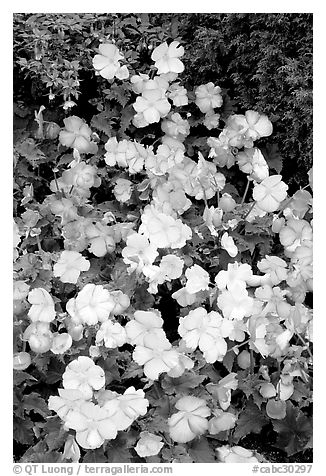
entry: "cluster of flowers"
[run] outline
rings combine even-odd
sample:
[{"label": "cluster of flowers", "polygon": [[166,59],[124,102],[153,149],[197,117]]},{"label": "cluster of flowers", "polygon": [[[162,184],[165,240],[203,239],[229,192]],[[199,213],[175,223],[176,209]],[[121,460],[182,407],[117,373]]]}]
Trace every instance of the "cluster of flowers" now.
[{"label": "cluster of flowers", "polygon": [[[82,355],[68,365],[63,375],[63,388],[59,390],[59,396],[50,396],[49,401],[49,409],[55,411],[64,422],[65,429],[72,429],[76,431],[76,440],[81,447],[88,449],[100,448],[105,440],[116,438],[118,431],[127,429],[138,417],[146,414],[149,403],[145,396],[143,390],[137,390],[133,387],[129,387],[122,395],[105,389],[105,375],[104,370],[88,357]],[[97,403],[93,403],[92,398],[96,398]]]},{"label": "cluster of flowers", "polygon": [[[66,170],[49,184],[52,192],[42,204],[43,212],[57,218],[56,223],[64,240],[64,250],[53,254],[53,276],[63,282],[77,285],[78,293],[67,302],[64,317],[60,316],[57,332],[50,330],[58,317],[53,296],[43,287],[30,288],[22,279],[14,283],[14,303],[25,303],[30,321],[22,336],[34,353],[64,354],[83,337],[85,326],[96,326],[95,341],[88,354],[95,358],[101,354],[101,346],[111,350],[127,344],[134,346],[132,358],[143,370],[150,384],[163,373],[174,379],[193,369],[195,362],[191,357],[198,348],[207,363],[222,361],[228,351],[228,341],[243,343],[248,340],[250,349],[264,357],[284,358],[278,383],[272,380],[266,368],[260,368],[259,392],[267,401],[266,411],[271,418],[280,419],[285,417],[285,403],[294,393],[293,378],[306,378],[298,365],[290,341],[296,333],[312,342],[312,314],[304,303],[307,292],[312,291],[312,224],[303,218],[312,207],[312,196],[307,190],[300,190],[292,197],[287,197],[288,187],[279,175],[271,175],[266,159],[253,142],[272,134],[272,125],[266,116],[254,111],[229,116],[219,138],[211,137],[206,140],[211,150],[207,161],[199,151],[197,162],[187,157],[184,142],[190,131],[189,121],[173,109],[189,103],[186,89],[176,80],[185,67],[180,59],[185,51],[176,41],[159,45],[151,54],[158,73],[153,78],[145,74],[133,75],[130,81],[137,98],[133,106],[136,112],[133,121],[134,126],[141,128],[160,121],[163,136],[156,150],[137,141],[110,137],[105,144],[104,160],[109,174],[121,168],[128,178],[113,178],[113,194],[118,202],[128,203],[135,191],[145,203],[138,222],[127,216],[125,222],[119,224],[111,211],[99,214],[90,203],[91,189],[101,187],[100,171],[82,156],[98,152],[97,137],[83,120],[75,116],[68,117],[59,135],[59,143],[73,150],[73,159]],[[114,439],[118,431],[127,429],[138,418],[146,414],[149,403],[143,391],[130,386],[122,395],[105,389],[105,373],[91,358],[83,356],[67,364],[59,396],[50,396],[48,407],[59,415],[67,429],[75,429],[77,442],[85,449],[99,448],[106,439]],[[139,281],[148,283],[147,291],[155,296],[159,285],[177,280],[182,286],[171,295],[182,308],[178,329],[180,340],[172,346],[163,329],[163,320],[158,310],[133,310],[129,296],[118,289],[109,291],[104,285],[89,283],[81,285],[80,275],[90,269],[92,263],[81,254],[86,249],[97,258],[119,252],[129,274],[134,273]],[[206,389],[216,404],[187,394],[175,402],[176,411],[168,420],[169,434],[173,441],[184,444],[207,432],[213,436],[236,426],[237,416],[230,408],[231,392],[238,387],[237,374],[231,373],[216,384],[207,384]],[[231,212],[245,207],[244,198],[240,204],[228,193],[225,173],[218,171],[236,165],[247,176],[253,199],[243,220],[250,222],[269,213],[274,213],[272,230],[284,248],[285,259],[268,254],[256,264],[260,274],[254,274],[250,265],[241,261],[236,237],[231,234],[240,221],[241,212],[231,218]],[[213,236],[216,244],[232,258],[231,262],[213,278],[205,269],[182,255],[182,248],[196,235],[202,239],[204,230]],[[98,74],[108,80],[129,78],[128,66],[120,64],[124,57],[114,44],[102,44],[92,63]],[[195,88],[195,104],[205,116],[204,124],[208,129],[217,128],[220,118],[215,109],[222,107],[221,89],[212,82]],[[40,215],[36,210],[26,210],[19,225],[14,221],[14,259],[18,258],[20,241],[24,235],[38,236]],[[162,437],[143,431],[135,448],[141,457],[156,455],[163,447]],[[219,460],[226,462],[251,462],[257,459],[243,447],[218,447]],[[205,202],[201,225],[191,229],[184,219],[194,200]],[[14,356],[14,368],[22,370],[32,363],[29,354],[22,352]],[[240,368],[249,368],[249,353],[245,350],[238,357]],[[142,174],[144,180],[136,185],[136,174]],[[216,199],[217,206],[207,205],[210,199]],[[122,326],[121,314],[129,321]],[[237,343],[230,351],[239,352]],[[312,190],[312,171],[308,180]],[[211,310],[205,310],[209,301]]]}]

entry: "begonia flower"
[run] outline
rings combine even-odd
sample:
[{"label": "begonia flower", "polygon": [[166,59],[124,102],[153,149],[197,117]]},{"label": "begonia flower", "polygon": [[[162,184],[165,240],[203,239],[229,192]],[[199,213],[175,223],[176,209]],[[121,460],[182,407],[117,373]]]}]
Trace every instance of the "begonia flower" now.
[{"label": "begonia flower", "polygon": [[212,383],[206,385],[207,390],[217,399],[222,410],[226,411],[229,407],[231,402],[231,390],[237,389],[238,385],[238,377],[236,373],[231,373],[223,378],[216,384],[210,384]]},{"label": "begonia flower", "polygon": [[102,323],[100,328],[97,332],[95,341],[97,345],[102,343],[104,341],[105,348],[116,348],[121,346],[125,344],[127,340],[126,332],[124,328],[117,322],[113,322],[109,320]]},{"label": "begonia flower", "polygon": [[71,116],[64,119],[65,129],[60,131],[59,138],[60,143],[65,146],[71,148],[77,149],[81,153],[97,153],[97,144],[91,141],[91,134],[92,132],[88,125],[84,121],[84,120],[76,116]]},{"label": "begonia flower", "polygon": [[184,87],[179,85],[179,83],[173,83],[169,89],[168,97],[172,100],[174,106],[179,107],[187,105],[189,101],[188,100],[187,91]]},{"label": "begonia flower", "polygon": [[257,148],[247,148],[237,154],[236,160],[239,166],[240,170],[248,175],[248,179],[260,182],[265,179],[269,176],[269,168],[267,163],[261,151]]},{"label": "begonia flower", "polygon": [[98,187],[101,183],[101,179],[97,175],[97,170],[95,167],[85,163],[86,162],[80,162],[76,164],[76,165],[69,169],[64,171],[62,175],[62,181],[70,187],[73,186],[77,188],[85,189],[87,190],[92,187]]},{"label": "begonia flower", "polygon": [[259,460],[254,456],[252,451],[246,449],[240,446],[232,446],[234,447],[226,446],[222,446],[217,448],[216,449],[220,462],[223,463],[259,463]]},{"label": "begonia flower", "polygon": [[236,262],[230,264],[229,262],[227,271],[222,270],[215,276],[215,281],[219,289],[222,290],[228,288],[230,288],[236,283],[241,285],[246,288],[246,283],[252,276],[252,270],[250,265],[246,263],[244,264]]},{"label": "begonia flower", "polygon": [[245,139],[245,147],[253,147],[253,142],[263,137],[271,136],[273,129],[272,123],[269,120],[266,115],[261,115],[255,111],[249,110],[243,115],[231,115],[227,122],[227,127],[232,128],[238,129],[237,133]]},{"label": "begonia flower", "polygon": [[253,191],[253,197],[256,202],[261,209],[267,212],[272,212],[276,211],[279,207],[280,203],[286,198],[287,194],[288,187],[282,180],[282,175],[273,175],[264,179],[262,182],[255,184]]},{"label": "begonia flower", "polygon": [[146,431],[142,431],[140,434],[140,439],[139,439],[135,448],[136,453],[141,457],[153,456],[158,454],[164,445],[161,437]]},{"label": "begonia flower", "polygon": [[69,428],[76,430],[76,442],[82,447],[86,449],[94,449],[98,448],[108,439],[114,439],[117,434],[117,430],[110,416],[106,410],[91,402],[82,402],[77,409],[70,411],[65,420],[65,425]]},{"label": "begonia flower", "polygon": [[272,285],[274,286],[286,279],[287,275],[287,263],[282,259],[276,256],[267,256],[257,263],[258,269],[263,273],[268,274]]},{"label": "begonia flower", "polygon": [[104,225],[99,222],[95,223],[91,223],[86,226],[84,231],[85,235],[89,242],[89,251],[98,257],[102,257],[109,253],[111,253],[114,251],[115,247],[114,233],[111,227]]},{"label": "begonia flower", "polygon": [[24,370],[28,368],[31,364],[31,357],[29,353],[25,352],[18,352],[13,354],[13,369],[16,370]]},{"label": "begonia flower", "polygon": [[225,167],[225,165],[228,169],[235,164],[235,157],[232,153],[231,149],[228,144],[228,139],[222,131],[218,138],[214,137],[210,137],[207,139],[207,143],[210,148],[209,157],[213,157],[214,163],[220,167]]},{"label": "begonia flower", "polygon": [[160,374],[172,370],[178,363],[178,352],[174,349],[172,347],[170,343],[167,339],[157,335],[153,336],[148,334],[144,336],[144,345],[137,345],[133,353],[133,360],[140,365],[144,367],[144,373],[150,380],[157,380]]},{"label": "begonia flower", "polygon": [[90,267],[90,262],[82,256],[79,252],[73,251],[63,250],[58,261],[53,268],[53,273],[55,277],[59,277],[63,283],[69,283],[76,284],[81,272],[84,271],[88,271]]},{"label": "begonia flower", "polygon": [[156,245],[148,240],[148,235],[147,237],[141,234],[137,233],[133,233],[128,236],[126,240],[126,247],[122,249],[122,254],[123,260],[126,264],[130,265],[131,270],[135,270],[140,271],[147,265],[151,265],[154,261],[158,254]]},{"label": "begonia flower", "polygon": [[145,87],[146,82],[149,80],[149,75],[141,73],[137,74],[139,75],[135,75],[131,76],[130,81],[132,85],[132,90],[137,94],[141,94],[143,91]]},{"label": "begonia flower", "polygon": [[205,127],[209,130],[211,130],[218,127],[220,120],[220,114],[218,114],[214,113],[214,110],[213,110],[206,112],[205,117],[203,123]]},{"label": "begonia flower", "polygon": [[101,285],[96,285],[92,283],[87,283],[77,295],[75,303],[75,311],[81,323],[90,325],[94,325],[99,322],[103,322],[109,318],[111,312],[114,308],[115,304],[110,294],[110,292]]},{"label": "begonia flower", "polygon": [[19,280],[13,282],[13,300],[22,300],[26,298],[29,292],[30,286],[23,281]]},{"label": "begonia flower", "polygon": [[116,179],[116,184],[113,190],[115,197],[118,201],[123,203],[128,201],[130,199],[132,191],[132,187],[133,183],[128,180],[120,178]]},{"label": "begonia flower", "polygon": [[50,396],[48,402],[48,406],[50,410],[55,411],[62,420],[64,420],[68,417],[70,412],[77,409],[81,403],[85,402],[85,398],[84,394],[80,391],[75,389],[63,389],[59,388],[58,390],[59,396]]},{"label": "begonia flower", "polygon": [[142,223],[138,231],[146,236],[145,237],[149,239],[150,243],[158,248],[173,248],[171,249],[181,248],[185,245],[187,240],[191,239],[192,233],[191,228],[187,225],[183,224],[180,219],[175,219],[172,217],[158,212],[153,205],[147,205],[141,217]]},{"label": "begonia flower", "polygon": [[204,434],[208,428],[208,423],[207,418],[211,413],[211,412],[207,405],[205,400],[191,396],[186,396],[179,399],[175,405],[178,412],[173,414],[168,420],[168,422],[170,437],[175,441],[179,443],[185,443],[193,440],[197,436]]},{"label": "begonia flower", "polygon": [[240,320],[252,314],[254,302],[253,298],[249,297],[248,293],[244,286],[238,282],[231,286],[229,290],[225,290],[218,296],[217,303],[223,314],[227,319],[235,319]]},{"label": "begonia flower", "polygon": [[32,305],[28,313],[29,318],[34,322],[38,321],[45,322],[50,322],[55,319],[56,315],[53,298],[45,289],[41,288],[34,288],[29,292],[28,296],[28,300]]},{"label": "begonia flower", "polygon": [[25,330],[23,334],[22,341],[28,341],[31,350],[37,353],[44,353],[50,350],[52,344],[53,336],[52,332],[50,330],[49,326],[49,322],[36,321],[38,322],[32,322]]},{"label": "begonia flower", "polygon": [[129,306],[130,304],[130,300],[128,296],[121,291],[119,290],[115,290],[117,291],[111,291],[110,294],[113,301],[115,305],[111,312],[112,315],[119,315],[123,313]]},{"label": "begonia flower", "polygon": [[185,119],[183,119],[179,113],[173,113],[170,117],[162,121],[161,126],[162,131],[169,136],[182,141],[188,136],[190,131],[190,127],[189,122]]},{"label": "begonia flower", "polygon": [[195,89],[196,100],[195,102],[198,107],[202,113],[206,113],[215,108],[222,106],[223,100],[221,94],[221,89],[219,86],[215,86],[212,82],[207,83],[207,84],[199,86]]},{"label": "begonia flower", "polygon": [[161,118],[165,117],[169,113],[171,106],[169,102],[166,97],[162,97],[162,91],[157,89],[148,90],[143,91],[142,95],[137,97],[136,101],[133,106],[137,113],[142,113],[144,118],[148,124],[159,122]]},{"label": "begonia flower", "polygon": [[204,308],[200,307],[191,311],[190,311],[188,315],[180,318],[178,329],[179,334],[185,343],[188,349],[194,350],[198,347],[204,354],[205,360],[211,362],[215,362],[221,355],[224,356],[227,350],[227,345],[223,338],[222,329],[222,325],[223,319],[221,315],[215,311],[208,313]]},{"label": "begonia flower", "polygon": [[136,391],[134,387],[130,387],[121,395],[113,391],[110,398],[103,401],[102,408],[109,412],[111,419],[117,430],[126,430],[139,416],[143,416],[147,413],[147,409],[149,402],[145,397],[145,392],[140,389]]},{"label": "begonia flower", "polygon": [[233,257],[237,256],[238,252],[238,249],[234,242],[233,238],[231,236],[230,237],[226,231],[222,236],[221,241],[221,247],[225,250],[226,250],[228,254],[232,257]]},{"label": "begonia flower", "polygon": [[99,50],[100,54],[95,55],[93,59],[93,66],[100,76],[106,79],[112,79],[116,77],[121,80],[129,77],[127,66],[121,66],[119,62],[121,60],[124,58],[120,53],[116,45],[109,43],[99,45]]},{"label": "begonia flower", "polygon": [[290,218],[286,223],[281,229],[279,233],[280,242],[285,248],[287,252],[291,254],[301,245],[306,241],[312,241],[312,229],[310,224],[305,220]]},{"label": "begonia flower", "polygon": [[165,334],[162,327],[164,322],[159,311],[156,310],[142,311],[139,310],[134,312],[134,319],[131,320],[126,324],[125,329],[128,340],[132,345],[144,345],[144,337],[146,336],[155,338],[157,336],[164,339],[165,338]]},{"label": "begonia flower", "polygon": [[58,355],[59,354],[64,354],[72,345],[72,338],[68,333],[64,333],[58,334],[60,333],[57,333],[53,334],[53,339],[51,347],[51,352]]},{"label": "begonia flower", "polygon": [[218,433],[232,429],[235,425],[237,420],[237,416],[232,413],[228,412],[224,412],[223,410],[217,409],[213,411],[214,417],[209,420],[208,432],[212,435],[218,434]]},{"label": "begonia flower", "polygon": [[208,272],[201,267],[196,264],[189,268],[185,272],[185,276],[187,279],[186,285],[185,287],[188,293],[193,294],[201,290],[205,290],[209,289],[209,285],[210,279]]},{"label": "begonia flower", "polygon": [[164,276],[165,281],[170,281],[174,279],[178,279],[181,276],[184,265],[184,264],[183,260],[179,257],[175,255],[171,254],[170,254],[163,256],[160,263],[160,268],[161,272]]},{"label": "begonia flower", "polygon": [[154,49],[152,53],[151,58],[155,63],[155,67],[158,69],[157,73],[159,74],[172,72],[175,73],[180,73],[184,71],[184,65],[179,59],[184,53],[184,49],[178,41],[172,41],[169,45],[165,42],[161,44]]},{"label": "begonia flower", "polygon": [[172,298],[176,300],[180,306],[184,307],[189,306],[195,303],[197,299],[197,295],[195,294],[191,294],[187,291],[185,287],[183,287],[178,290],[172,294]]},{"label": "begonia flower", "polygon": [[167,372],[167,375],[173,378],[177,378],[181,376],[186,371],[184,370],[189,370],[193,368],[194,366],[194,361],[192,360],[181,352],[178,352],[178,361],[177,365]]},{"label": "begonia flower", "polygon": [[104,386],[105,382],[105,374],[103,369],[99,366],[95,364],[93,360],[85,356],[81,356],[68,364],[63,375],[63,388],[71,390],[78,390],[83,394],[85,399],[91,399],[93,395],[93,390],[98,390]]}]

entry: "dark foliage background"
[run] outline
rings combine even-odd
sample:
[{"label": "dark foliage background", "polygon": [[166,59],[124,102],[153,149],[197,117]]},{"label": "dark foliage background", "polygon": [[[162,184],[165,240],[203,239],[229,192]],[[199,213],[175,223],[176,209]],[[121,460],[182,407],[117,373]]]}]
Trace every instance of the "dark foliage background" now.
[{"label": "dark foliage background", "polygon": [[[283,156],[283,178],[290,186],[290,192],[307,183],[306,174],[312,163],[312,14],[193,14],[14,14],[14,97],[19,106],[15,108],[16,116],[16,127],[21,128],[22,110],[25,110],[24,119],[34,120],[34,110],[46,102],[51,80],[53,89],[66,96],[71,92],[78,91],[78,105],[71,112],[88,120],[96,113],[96,107],[102,93],[90,64],[100,39],[109,35],[126,49],[131,48],[136,51],[132,59],[135,69],[150,63],[151,48],[156,46],[156,42],[167,39],[178,39],[186,45],[184,77],[189,87],[212,81],[228,91],[230,100],[227,106],[232,112],[241,113],[248,109],[254,109],[267,114],[274,124],[274,133],[265,143],[270,157]],[[61,120],[65,113],[59,107],[58,94],[49,106],[53,120]]]}]

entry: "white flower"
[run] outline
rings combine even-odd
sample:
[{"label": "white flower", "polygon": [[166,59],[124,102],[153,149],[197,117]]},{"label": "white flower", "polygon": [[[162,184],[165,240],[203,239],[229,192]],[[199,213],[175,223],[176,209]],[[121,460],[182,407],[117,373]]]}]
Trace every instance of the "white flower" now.
[{"label": "white flower", "polygon": [[219,433],[222,431],[226,431],[230,429],[234,428],[235,425],[237,420],[237,416],[229,412],[224,412],[223,410],[217,409],[213,411],[215,416],[210,420],[209,421],[209,425],[208,429],[209,433],[214,435]]},{"label": "white flower", "polygon": [[59,277],[63,283],[69,283],[76,284],[82,270],[83,271],[88,271],[90,267],[90,262],[86,259],[79,252],[66,250],[62,252],[59,261],[54,265],[53,269],[53,273],[55,277]]},{"label": "white flower", "polygon": [[144,373],[150,380],[157,380],[161,373],[170,371],[177,365],[179,360],[177,351],[173,349],[169,341],[165,338],[156,335],[152,337],[148,335],[144,337],[144,345],[137,345],[133,353],[133,360],[144,367]]},{"label": "white flower", "polygon": [[200,86],[195,89],[196,100],[195,103],[199,108],[201,112],[206,113],[217,107],[222,106],[223,100],[221,94],[221,88],[218,86],[216,86],[211,82]]},{"label": "white flower", "polygon": [[117,200],[124,203],[130,199],[132,191],[132,187],[133,183],[128,180],[120,178],[116,179],[116,184],[113,190],[114,195]]},{"label": "white flower", "polygon": [[262,272],[268,274],[272,285],[274,286],[278,284],[287,278],[287,263],[282,259],[276,256],[267,256],[266,254],[265,258],[258,262],[257,265],[258,269]]},{"label": "white flower", "polygon": [[129,306],[130,304],[130,300],[128,296],[121,291],[119,290],[115,290],[117,291],[111,291],[110,294],[112,299],[115,304],[115,306],[111,312],[112,315],[119,315],[123,313]]},{"label": "white flower", "polygon": [[182,353],[178,351],[178,361],[177,365],[167,372],[167,376],[168,375],[173,378],[177,378],[181,376],[185,371],[185,370],[189,370],[193,368],[194,366],[194,361],[193,361],[188,357]]},{"label": "white flower", "polygon": [[238,249],[234,242],[233,238],[231,236],[230,237],[226,231],[222,236],[221,241],[221,247],[226,250],[228,254],[232,257],[235,257],[238,253]]},{"label": "white flower", "polygon": [[246,287],[246,282],[253,276],[252,270],[249,264],[243,264],[236,262],[232,263],[229,263],[227,271],[222,270],[215,276],[215,281],[219,289],[222,290],[232,287],[236,282],[244,287]]},{"label": "white flower", "polygon": [[109,413],[98,405],[91,402],[83,402],[77,409],[70,412],[66,418],[65,424],[69,428],[76,430],[76,440],[80,446],[86,449],[91,449],[100,448],[106,439],[114,439],[117,434],[117,429],[113,423]]},{"label": "white flower", "polygon": [[205,290],[209,289],[209,285],[210,279],[208,272],[201,267],[195,264],[191,267],[187,269],[185,273],[185,277],[187,278],[187,282],[185,287],[188,293],[193,294],[201,290]]},{"label": "white flower", "polygon": [[148,237],[142,235],[138,233],[133,233],[127,237],[126,244],[127,245],[122,251],[122,256],[125,263],[130,265],[131,270],[135,270],[140,271],[147,265],[151,265],[155,259],[158,255],[157,248],[155,245],[155,243],[149,242]]},{"label": "white flower", "polygon": [[253,199],[258,203],[259,208],[267,212],[272,212],[276,211],[279,207],[280,203],[286,198],[287,194],[288,187],[282,180],[282,175],[272,175],[263,180],[260,184],[256,184],[253,190]]},{"label": "white flower", "polygon": [[53,335],[49,328],[49,322],[44,322],[39,321],[35,322],[32,322],[25,330],[23,334],[22,341],[28,341],[31,350],[37,353],[42,353],[46,352],[50,350],[53,338]]},{"label": "white flower", "polygon": [[65,389],[79,390],[83,394],[85,399],[91,399],[93,395],[93,389],[98,390],[104,386],[105,382],[105,374],[103,369],[99,366],[95,365],[94,361],[88,357],[84,356],[81,356],[69,363],[63,375],[63,385]]},{"label": "white flower", "polygon": [[29,292],[30,286],[28,285],[23,281],[14,281],[13,284],[13,298],[14,302],[16,300],[20,301],[26,298]]},{"label": "white flower", "polygon": [[180,73],[184,71],[184,66],[179,57],[183,56],[184,52],[184,48],[180,45],[178,41],[172,41],[169,45],[165,42],[155,48],[152,53],[151,57],[154,62],[155,60],[155,66],[158,70],[157,73],[159,74],[172,72],[176,73]]},{"label": "white flower", "polygon": [[136,311],[134,314],[134,319],[128,322],[125,327],[126,334],[129,342],[133,345],[144,345],[144,337],[146,336],[155,338],[157,336],[165,339],[165,334],[162,328],[164,322],[158,310],[153,310],[149,311]]},{"label": "white flower", "polygon": [[34,288],[29,292],[28,296],[28,300],[32,305],[28,313],[29,318],[34,322],[38,321],[45,322],[50,322],[54,320],[56,316],[54,302],[51,296],[45,289],[41,288]]},{"label": "white flower", "polygon": [[259,460],[253,455],[252,451],[246,449],[240,446],[232,446],[234,447],[227,446],[223,446],[216,449],[220,462],[225,463],[259,463]]},{"label": "white flower", "polygon": [[139,232],[145,235],[150,240],[151,244],[159,248],[182,248],[191,237],[193,235],[190,227],[182,223],[181,219],[175,219],[172,217],[159,212],[151,205],[147,205],[141,217],[142,224],[139,228]]},{"label": "white flower", "polygon": [[179,411],[171,416],[168,421],[170,436],[173,440],[179,443],[185,443],[191,441],[196,437],[205,433],[208,428],[208,423],[207,418],[211,413],[210,409],[207,406],[205,400],[191,396],[186,396],[179,399],[175,405],[175,406]]},{"label": "white flower", "polygon": [[178,279],[181,276],[184,264],[183,260],[180,257],[170,254],[163,256],[160,265],[160,270],[164,277],[165,281],[170,281],[174,279]]},{"label": "white flower", "polygon": [[109,320],[102,323],[100,328],[97,332],[96,337],[96,345],[100,344],[104,341],[105,347],[110,348],[116,348],[121,346],[125,344],[127,339],[125,330],[118,322],[114,323]]},{"label": "white flower", "polygon": [[104,225],[99,222],[95,223],[97,224],[91,223],[85,227],[85,235],[88,240],[90,244],[89,251],[93,253],[96,257],[102,257],[111,252],[115,249],[115,241],[113,236],[113,232],[111,227]]},{"label": "white flower", "polygon": [[187,348],[194,350],[198,347],[203,351],[213,346],[216,338],[220,335],[219,329],[222,317],[216,312],[212,310],[209,314],[204,308],[200,307],[191,311],[185,316],[180,318],[178,329],[178,333],[182,337],[186,344]]},{"label": "white flower", "polygon": [[119,79],[126,79],[130,76],[128,70],[126,66],[120,66],[119,61],[123,59],[123,57],[120,53],[117,47],[113,44],[108,43],[106,44],[100,44],[99,49],[100,54],[95,55],[93,59],[93,66],[103,78],[108,79],[113,79],[115,76]]},{"label": "white flower", "polygon": [[133,106],[137,113],[142,113],[145,120],[148,124],[159,122],[160,118],[164,117],[170,112],[171,106],[169,102],[165,96],[162,97],[162,90],[158,89],[149,89],[143,91],[142,95],[137,97],[136,101]]},{"label": "white flower", "polygon": [[185,287],[183,287],[178,290],[172,294],[172,298],[176,300],[180,306],[184,307],[189,306],[195,303],[197,299],[197,295],[195,294],[191,294],[187,291]]},{"label": "white flower", "polygon": [[157,455],[160,451],[164,445],[162,438],[146,431],[140,432],[140,438],[135,446],[135,450],[140,457],[144,457]]},{"label": "white flower", "polygon": [[261,151],[257,148],[248,148],[238,153],[236,160],[238,164],[241,171],[249,175],[249,180],[255,180],[256,182],[260,182],[265,179],[269,176],[269,168],[267,163]]},{"label": "white flower", "polygon": [[169,99],[171,99],[173,103],[174,106],[178,107],[183,106],[188,104],[188,99],[187,92],[186,88],[183,87],[178,84],[180,83],[173,83],[170,88],[169,87],[170,92],[168,95]]},{"label": "white flower", "polygon": [[137,390],[133,387],[130,387],[121,395],[112,392],[111,398],[104,402],[103,407],[105,410],[109,412],[111,419],[115,426],[119,430],[125,430],[140,416],[144,416],[147,412],[147,408],[150,402],[145,398],[145,393],[142,389]]},{"label": "white flower", "polygon": [[218,382],[218,384],[208,384],[206,387],[209,392],[217,399],[222,410],[226,411],[229,407],[231,402],[231,390],[235,390],[238,386],[237,375],[236,373],[231,373],[225,377]]},{"label": "white flower", "polygon": [[59,388],[58,390],[59,396],[50,396],[48,402],[48,406],[50,410],[55,411],[62,420],[65,420],[71,411],[79,407],[81,403],[85,402],[85,397],[83,393],[78,390],[68,389],[63,389]]},{"label": "white flower", "polygon": [[96,285],[88,282],[77,295],[75,303],[75,309],[77,316],[81,323],[90,325],[94,325],[99,322],[103,322],[109,318],[111,312],[114,308],[115,304],[111,296],[109,291],[105,289],[102,285]]},{"label": "white flower", "polygon": [[64,333],[58,334],[59,333],[55,334],[54,335],[52,345],[50,350],[55,354],[64,354],[72,345],[72,338],[68,333]]},{"label": "white flower", "polygon": [[252,314],[253,310],[254,303],[254,299],[249,296],[247,291],[243,285],[238,282],[232,285],[229,290],[223,291],[219,296],[217,300],[217,304],[223,313],[224,317],[228,319],[236,319],[240,320]]},{"label": "white flower", "polygon": [[190,131],[190,127],[189,123],[186,119],[182,119],[181,115],[178,113],[174,113],[168,118],[161,122],[161,128],[164,133],[178,140],[183,141]]}]

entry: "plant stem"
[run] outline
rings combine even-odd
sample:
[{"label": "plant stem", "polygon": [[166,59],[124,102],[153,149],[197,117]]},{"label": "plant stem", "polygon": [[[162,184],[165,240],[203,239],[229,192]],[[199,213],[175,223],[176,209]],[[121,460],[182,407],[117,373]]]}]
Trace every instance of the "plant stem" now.
[{"label": "plant stem", "polygon": [[256,203],[255,200],[252,204],[252,205],[245,216],[244,216],[243,220],[245,221],[248,216],[254,207]]},{"label": "plant stem", "polygon": [[241,204],[241,206],[244,202],[249,189],[250,182],[248,178],[247,181],[247,182],[243,197],[242,196]]}]

